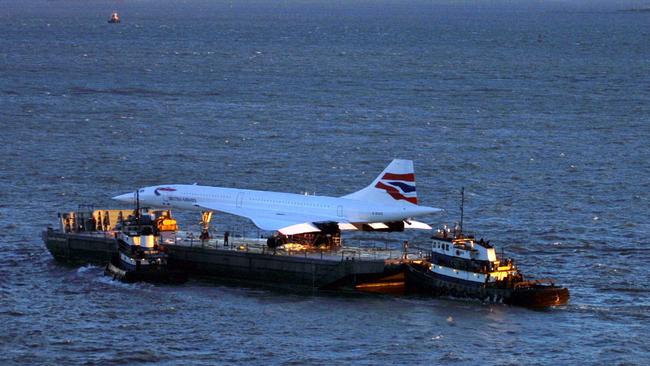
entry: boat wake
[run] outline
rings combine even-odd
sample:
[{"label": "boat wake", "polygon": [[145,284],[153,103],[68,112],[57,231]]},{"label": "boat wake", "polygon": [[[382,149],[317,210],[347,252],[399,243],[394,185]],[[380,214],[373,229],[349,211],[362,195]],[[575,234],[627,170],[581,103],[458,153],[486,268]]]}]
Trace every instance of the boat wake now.
[{"label": "boat wake", "polygon": [[119,289],[136,290],[140,291],[147,290],[152,290],[153,285],[146,283],[141,282],[131,283],[125,283],[118,280],[115,280],[110,277],[104,275],[103,270],[98,272],[96,278],[95,276],[94,281],[112,287]]},{"label": "boat wake", "polygon": [[111,277],[105,276],[104,271],[104,267],[89,264],[81,267],[77,268],[74,273],[77,277],[89,278],[91,281],[96,282],[115,288],[119,289],[140,290],[140,291],[145,290],[151,288],[151,285],[146,284],[142,283],[125,283],[112,279]]},{"label": "boat wake", "polygon": [[94,270],[99,270],[99,267],[94,265],[89,265],[91,264],[80,267],[76,271],[76,273],[81,275]]}]

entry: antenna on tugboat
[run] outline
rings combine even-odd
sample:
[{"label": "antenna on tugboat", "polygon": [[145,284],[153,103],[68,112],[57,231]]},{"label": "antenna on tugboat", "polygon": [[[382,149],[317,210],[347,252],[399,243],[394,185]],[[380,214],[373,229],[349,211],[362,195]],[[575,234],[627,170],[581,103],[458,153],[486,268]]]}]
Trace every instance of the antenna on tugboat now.
[{"label": "antenna on tugboat", "polygon": [[137,221],[138,227],[138,231],[141,231],[140,209],[139,192],[139,190],[136,190],[135,193],[135,201],[136,205],[135,216]]},{"label": "antenna on tugboat", "polygon": [[460,220],[460,232],[462,233],[463,228],[464,210],[464,187],[462,187],[461,190],[461,200],[460,211],[461,215]]}]

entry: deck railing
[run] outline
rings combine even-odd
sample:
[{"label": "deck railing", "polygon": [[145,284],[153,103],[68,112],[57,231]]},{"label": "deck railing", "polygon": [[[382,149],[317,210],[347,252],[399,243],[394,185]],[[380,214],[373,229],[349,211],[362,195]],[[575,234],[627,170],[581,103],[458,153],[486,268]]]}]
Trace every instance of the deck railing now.
[{"label": "deck railing", "polygon": [[[298,250],[291,249],[269,248],[266,243],[267,238],[259,237],[246,237],[241,235],[231,235],[226,246],[223,238],[200,239],[196,233],[180,231],[164,233],[160,236],[158,244],[176,245],[218,250],[240,251],[258,253],[268,255],[299,256],[307,258],[323,259],[344,261],[359,260],[403,260],[404,256],[402,245],[398,242],[390,246],[385,243],[382,247],[376,246],[353,247],[349,246],[342,246],[334,248],[309,248]],[[106,240],[114,239],[116,231],[82,231],[65,233],[69,235],[100,238]],[[425,257],[430,253],[430,249],[418,245],[410,247],[408,251],[409,259],[420,259]]]}]

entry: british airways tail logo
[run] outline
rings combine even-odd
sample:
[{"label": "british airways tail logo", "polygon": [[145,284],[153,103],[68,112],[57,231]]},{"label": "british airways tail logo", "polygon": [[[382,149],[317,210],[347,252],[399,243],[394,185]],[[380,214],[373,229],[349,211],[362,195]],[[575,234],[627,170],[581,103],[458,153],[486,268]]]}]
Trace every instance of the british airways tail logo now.
[{"label": "british airways tail logo", "polygon": [[415,177],[413,173],[403,174],[385,173],[380,180],[374,187],[385,190],[394,200],[405,200],[416,205],[418,203],[417,199],[415,183]]},{"label": "british airways tail logo", "polygon": [[163,187],[159,188],[156,188],[154,191],[154,193],[158,196],[162,195],[160,191],[167,192],[171,192],[176,191],[176,189],[168,187]]}]

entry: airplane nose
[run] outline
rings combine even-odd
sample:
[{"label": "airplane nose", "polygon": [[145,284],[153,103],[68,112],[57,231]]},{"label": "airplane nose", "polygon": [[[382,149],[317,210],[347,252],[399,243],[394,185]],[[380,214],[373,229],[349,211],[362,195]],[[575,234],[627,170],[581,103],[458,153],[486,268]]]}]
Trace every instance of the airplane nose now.
[{"label": "airplane nose", "polygon": [[134,200],[134,193],[127,193],[125,194],[124,194],[112,197],[113,200],[116,200],[121,202],[132,203]]}]

